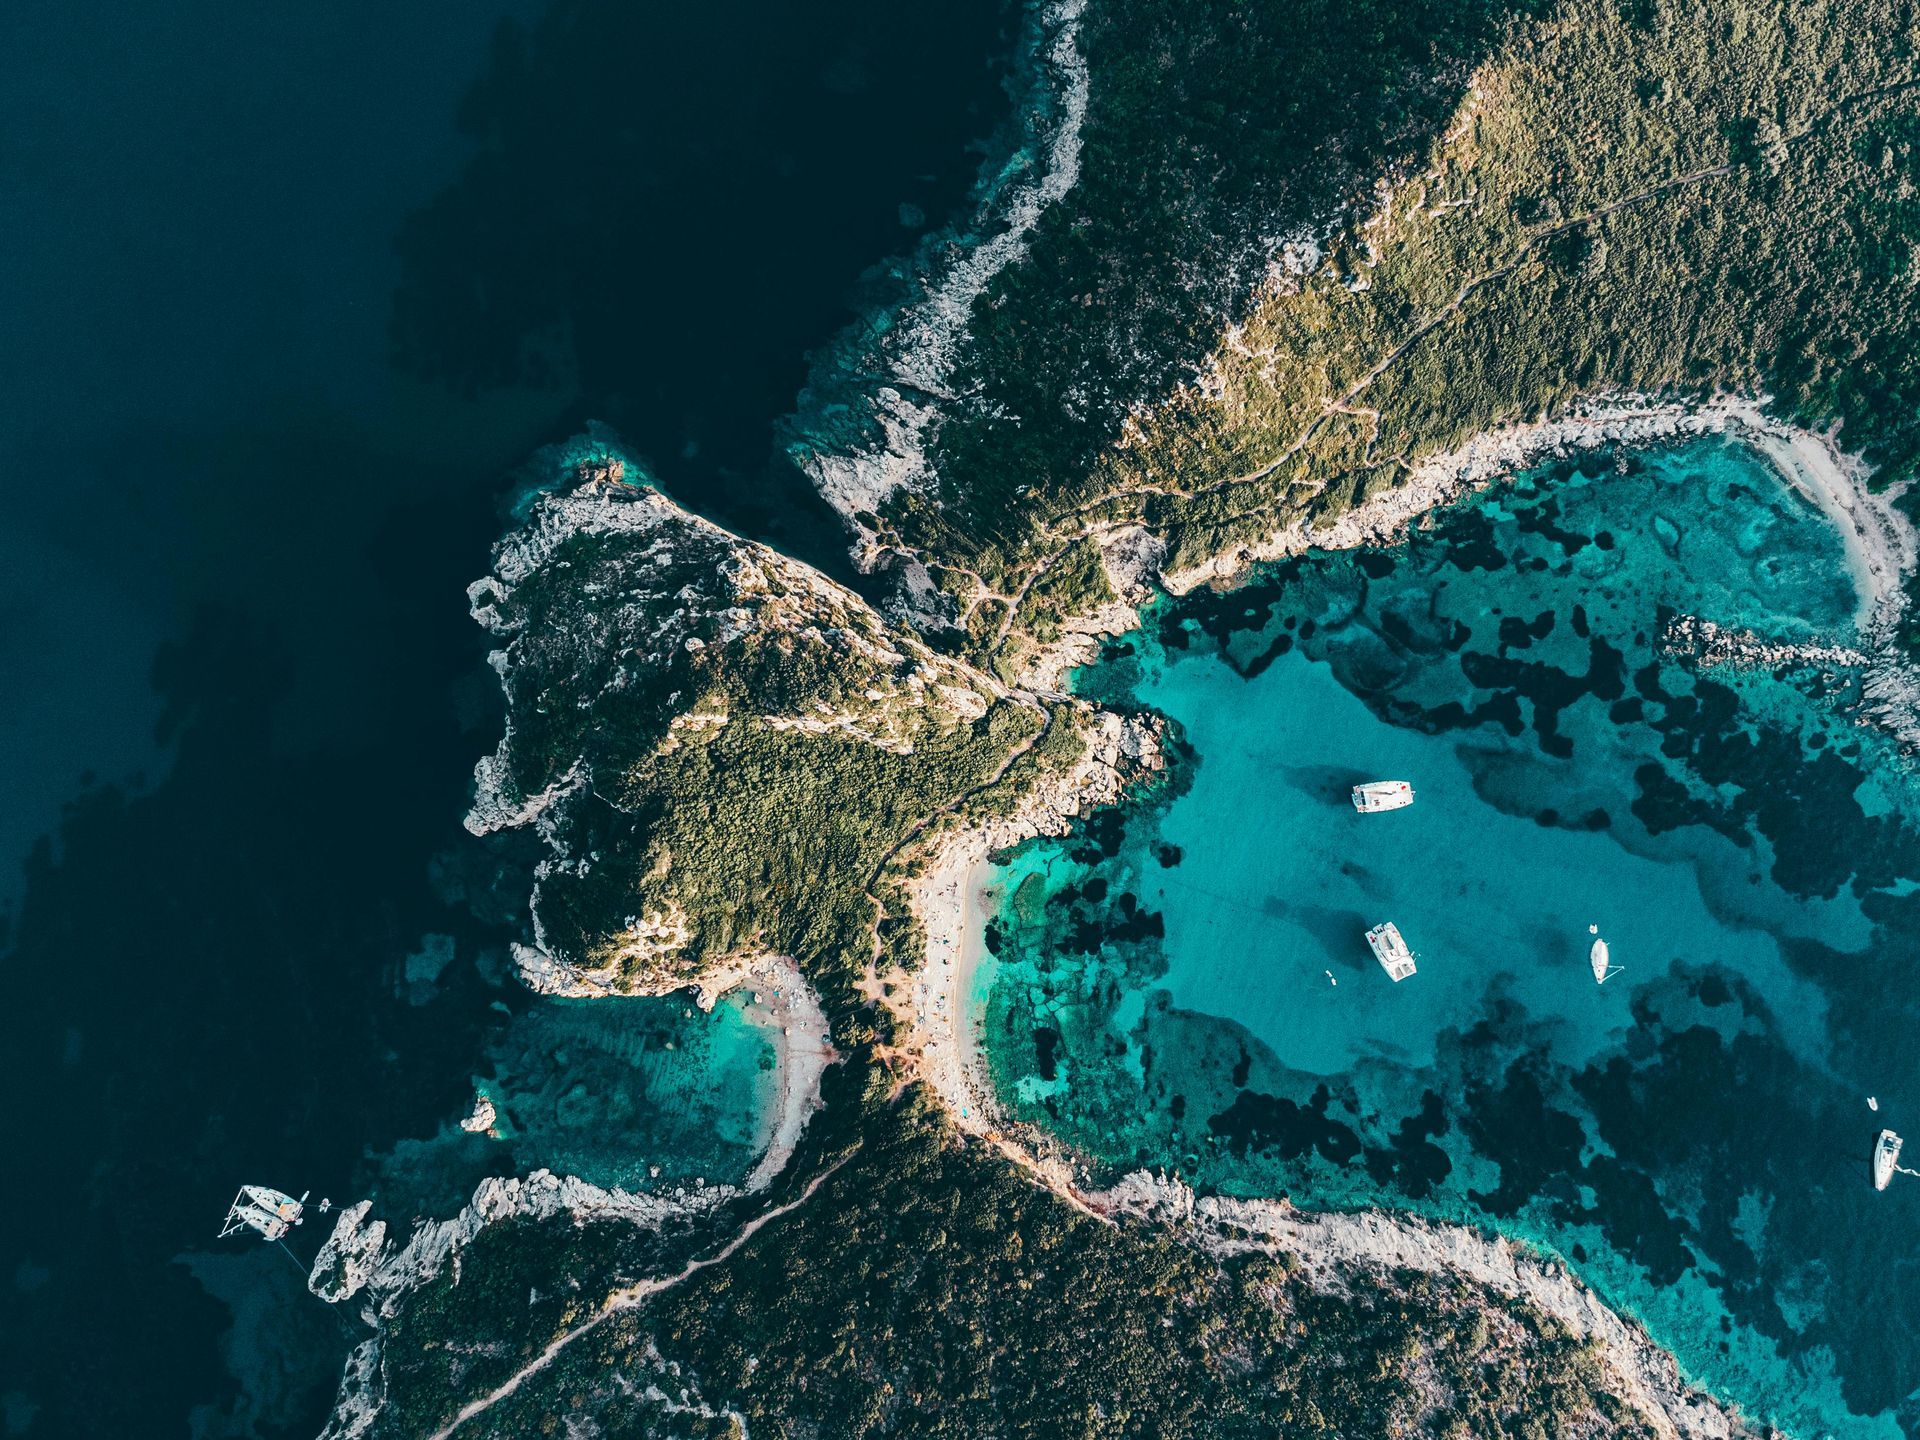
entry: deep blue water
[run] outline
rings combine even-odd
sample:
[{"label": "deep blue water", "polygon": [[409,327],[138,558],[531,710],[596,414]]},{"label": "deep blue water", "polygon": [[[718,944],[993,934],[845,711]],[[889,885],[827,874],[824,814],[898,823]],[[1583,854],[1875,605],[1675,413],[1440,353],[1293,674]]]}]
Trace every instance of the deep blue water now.
[{"label": "deep blue water", "polygon": [[[1858,724],[1851,670],[1703,671],[1660,646],[1665,622],[1684,611],[1776,639],[1851,642],[1857,603],[1838,533],[1749,450],[1717,440],[1524,477],[1464,505],[1398,548],[1306,556],[1229,593],[1166,603],[1075,682],[1082,691],[1171,716],[1187,756],[1157,797],[1096,818],[1069,840],[1030,844],[1006,864],[984,999],[989,1053],[1003,1099],[1111,1167],[1155,1163],[1230,1193],[1284,1193],[1322,1207],[1385,1203],[1499,1228],[1556,1249],[1719,1392],[1805,1434],[1897,1434],[1916,1420],[1915,1185],[1872,1191],[1867,1160],[1879,1126],[1913,1127],[1920,1096],[1912,1070],[1920,798],[1909,762],[1882,733]],[[1394,985],[1369,954],[1364,930],[1392,919],[1419,955],[1419,974]],[[1419,796],[1409,810],[1362,818],[1346,798],[1353,783],[1408,778]],[[1586,957],[1594,923],[1624,972],[1596,987]]]},{"label": "deep blue water", "polygon": [[[507,977],[504,946],[523,922],[527,854],[470,842],[459,827],[474,759],[498,737],[497,689],[464,603],[526,456],[590,418],[608,421],[696,508],[812,555],[836,548],[818,506],[769,454],[774,425],[802,383],[806,354],[849,318],[859,275],[957,206],[1001,111],[999,6],[746,1],[677,9],[585,0],[265,7],[215,0],[95,8],[26,0],[0,16],[0,370],[6,525],[0,525],[0,912],[7,997],[0,1028],[9,1178],[0,1208],[0,1423],[25,1436],[312,1434],[358,1322],[308,1298],[285,1255],[210,1243],[234,1184],[251,1179],[434,1214],[485,1173],[581,1159],[584,1134],[620,1127],[591,1151],[635,1177],[738,1165],[754,1143],[667,1101],[706,1087],[709,1106],[763,1084],[751,1038],[721,1025],[670,1051],[670,1001],[621,1028],[535,1003]],[[477,1080],[501,1085],[514,1131],[502,1142],[454,1139]],[[425,985],[407,966],[430,934],[448,937],[452,956]],[[309,1224],[291,1242],[305,1256],[322,1236]]]}]

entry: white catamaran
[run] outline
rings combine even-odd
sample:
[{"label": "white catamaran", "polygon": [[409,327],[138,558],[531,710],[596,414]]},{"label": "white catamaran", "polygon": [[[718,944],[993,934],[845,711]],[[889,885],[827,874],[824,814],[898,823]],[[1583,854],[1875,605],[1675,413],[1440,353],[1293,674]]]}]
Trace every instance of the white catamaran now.
[{"label": "white catamaran", "polygon": [[1353,787],[1351,794],[1354,807],[1361,814],[1379,813],[1406,807],[1413,803],[1414,792],[1410,782],[1400,780],[1367,782]]},{"label": "white catamaran", "polygon": [[1873,1177],[1875,1190],[1885,1190],[1889,1184],[1896,1168],[1903,1143],[1902,1137],[1890,1129],[1883,1129],[1878,1136],[1873,1153]]},{"label": "white catamaran", "polygon": [[1592,971],[1597,984],[1604,984],[1605,980],[1620,973],[1623,967],[1613,966],[1610,961],[1610,948],[1604,938],[1599,938],[1597,925],[1589,925],[1589,933],[1595,936],[1590,948],[1589,957]]},{"label": "white catamaran", "polygon": [[278,1241],[303,1220],[306,1195],[296,1199],[285,1193],[266,1186],[243,1185],[231,1206],[219,1234],[223,1238],[244,1229],[251,1229],[269,1241]]},{"label": "white catamaran", "polygon": [[1398,982],[1416,973],[1416,957],[1393,922],[1385,922],[1366,931],[1366,939],[1375,956],[1392,981]]}]

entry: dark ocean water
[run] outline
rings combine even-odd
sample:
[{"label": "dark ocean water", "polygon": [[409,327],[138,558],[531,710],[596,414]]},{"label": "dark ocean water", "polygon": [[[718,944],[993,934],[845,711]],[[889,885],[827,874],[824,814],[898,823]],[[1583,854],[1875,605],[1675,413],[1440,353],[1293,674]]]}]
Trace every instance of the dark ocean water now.
[{"label": "dark ocean water", "polygon": [[[0,384],[0,475],[8,519],[0,529],[0,822],[6,1183],[0,1211],[0,1426],[23,1436],[311,1435],[325,1410],[354,1321],[304,1296],[297,1268],[275,1249],[211,1244],[222,1209],[243,1179],[347,1198],[364,1190],[399,1143],[441,1136],[491,1070],[562,1120],[582,1113],[553,1057],[583,1043],[601,1068],[630,1052],[538,1012],[502,973],[526,878],[459,830],[473,758],[492,746],[499,715],[461,592],[481,572],[519,461],[590,417],[611,421],[679,496],[725,521],[826,557],[835,539],[819,508],[768,458],[772,424],[800,388],[805,354],[846,321],[857,276],[959,203],[1001,109],[997,6],[725,3],[695,9],[522,0],[307,9],[193,1],[98,10],[28,0],[0,16]],[[478,1174],[541,1160],[515,1145],[464,1156],[428,1207]],[[450,938],[453,959],[424,985],[406,967],[428,934]],[[291,1243],[304,1258],[322,1237],[310,1224]]]}]

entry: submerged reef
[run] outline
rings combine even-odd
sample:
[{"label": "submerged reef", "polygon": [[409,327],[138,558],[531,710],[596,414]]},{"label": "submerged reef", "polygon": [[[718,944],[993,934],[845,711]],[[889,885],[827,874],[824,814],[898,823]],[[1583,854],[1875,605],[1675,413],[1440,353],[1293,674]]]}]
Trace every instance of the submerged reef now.
[{"label": "submerged reef", "polygon": [[[1403,534],[1429,510],[1551,455],[1732,427],[1793,453],[1873,594],[1865,626],[1760,634],[1734,608],[1654,617],[1643,640],[1690,677],[1638,674],[1574,612],[1501,615],[1485,635],[1410,606],[1380,627],[1485,694],[1395,711],[1393,722],[1438,733],[1503,723],[1563,760],[1562,716],[1625,704],[1701,767],[1684,795],[1659,780],[1537,819],[1544,833],[1598,838],[1631,813],[1652,835],[1787,825],[1799,792],[1715,800],[1767,742],[1741,719],[1746,686],[1844,668],[1827,701],[1898,755],[1910,667],[1911,501],[1873,491],[1914,471],[1917,21],[1904,3],[1690,6],[1676,1],[1265,6],[1067,0],[1031,12],[1019,76],[1025,111],[992,148],[972,221],[902,261],[894,304],[822,352],[783,447],[845,520],[861,591],[674,504],[617,448],[568,452],[470,595],[507,698],[506,735],[478,770],[472,830],[531,833],[541,852],[519,967],[534,988],[570,994],[716,992],[777,958],[815,987],[839,1057],[787,1165],[682,1226],[531,1209],[461,1235],[459,1257],[384,1291],[337,1417],[341,1434],[1728,1435],[1751,1433],[1736,1392],[1709,1398],[1555,1262],[1474,1231],[1375,1216],[1321,1226],[1147,1179],[1100,1191],[1053,1101],[1086,1067],[1085,1036],[1056,1014],[1028,1027],[1034,1065],[1015,1118],[981,1085],[965,951],[971,867],[1034,834],[1062,834],[1076,866],[1113,861],[1126,839],[1122,792],[1170,802],[1194,776],[1192,739],[1119,685],[1076,695],[1064,677],[1167,593],[1222,587],[1250,563]],[[1478,1120],[1437,1091],[1366,1117],[1333,1084],[1260,1088],[1287,1060],[1161,1009],[1147,1026],[1224,1079],[1218,1094],[1169,1095],[1153,1121],[1231,1157],[1280,1157],[1305,1181],[1353,1164],[1419,1201],[1467,1180],[1486,1222],[1607,1197],[1606,1227],[1659,1284],[1687,1269],[1639,1177],[1629,1124],[1592,1152],[1564,1089],[1602,1120],[1680,1106],[1690,1085],[1737,1088],[1779,1051],[1755,1038],[1781,1012],[1698,966],[1647,998],[1673,1015],[1653,1050],[1620,1055],[1571,1079],[1548,1072],[1516,1001],[1485,1017],[1512,1042],[1476,1069],[1469,1032],[1449,1032]],[[1058,907],[1057,955],[1154,963],[1162,913],[1104,872]],[[1184,614],[1250,674],[1307,639],[1256,581],[1246,595],[1200,594]],[[1910,877],[1867,800],[1853,828],[1885,914]],[[1794,894],[1836,895],[1855,872],[1779,850],[1763,857]],[[367,1277],[377,1243],[348,1229],[321,1284],[342,1294]],[[1856,1434],[1912,1429],[1911,1401],[1873,1388]],[[1136,869],[1172,877],[1202,839],[1162,837]],[[1713,1192],[1737,1212],[1701,1224],[1764,1232],[1758,1199]],[[1534,506],[1542,543],[1609,550]],[[1804,978],[1835,958],[1810,940],[1785,963]],[[1453,1175],[1463,1139],[1494,1163]],[[1810,1311],[1789,1295],[1778,1314],[1798,1334]],[[1387,676],[1358,679],[1385,711]]]}]

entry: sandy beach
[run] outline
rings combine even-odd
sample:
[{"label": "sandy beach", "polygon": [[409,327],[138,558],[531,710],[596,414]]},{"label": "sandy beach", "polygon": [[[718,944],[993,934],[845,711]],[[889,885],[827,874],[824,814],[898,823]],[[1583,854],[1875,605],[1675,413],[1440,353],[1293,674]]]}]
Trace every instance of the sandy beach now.
[{"label": "sandy beach", "polygon": [[827,1066],[839,1059],[831,1043],[828,1023],[816,994],[792,960],[786,957],[763,957],[750,963],[737,986],[750,987],[745,1017],[764,1030],[775,1050],[778,1094],[771,1119],[766,1150],[743,1184],[748,1193],[765,1188],[787,1165],[811,1115],[821,1107],[821,1081]]},{"label": "sandy beach", "polygon": [[895,1056],[905,1062],[906,1078],[925,1080],[938,1093],[957,1126],[996,1144],[1032,1172],[1073,1201],[1067,1159],[1044,1135],[1012,1136],[992,1099],[992,1088],[979,1055],[978,1015],[972,1012],[976,973],[985,956],[985,928],[992,906],[990,854],[1034,836],[1068,834],[1074,817],[1093,807],[1118,801],[1130,784],[1162,767],[1162,727],[1157,720],[1089,710],[1093,722],[1085,751],[1075,764],[1042,780],[1012,811],[979,826],[950,833],[935,842],[924,871],[905,883],[911,909],[922,926],[927,950],[917,970],[884,976],[892,988],[887,1000],[900,1031]]},{"label": "sandy beach", "polygon": [[[1621,395],[1594,398],[1562,417],[1495,429],[1414,465],[1404,482],[1321,526],[1291,525],[1259,541],[1230,549],[1203,565],[1157,578],[1174,595],[1229,581],[1252,563],[1295,555],[1311,548],[1339,549],[1395,541],[1423,516],[1534,464],[1612,445],[1653,445],[1694,436],[1735,433],[1769,459],[1792,488],[1829,517],[1843,537],[1861,598],[1856,622],[1862,642],[1882,650],[1871,665],[1867,690],[1877,720],[1902,738],[1920,738],[1920,688],[1903,659],[1884,651],[1905,607],[1904,582],[1920,562],[1920,536],[1893,503],[1898,491],[1873,492],[1870,465],[1840,447],[1838,436],[1800,429],[1768,416],[1765,397],[1721,396],[1699,402]],[[1001,1126],[977,1052],[976,1017],[967,1012],[983,944],[985,858],[992,846],[1009,844],[1042,828],[1000,823],[987,832],[965,832],[946,839],[926,873],[910,886],[914,910],[927,934],[927,960],[906,1003],[895,1002],[918,1073],[935,1088],[963,1129],[998,1136]],[[1055,685],[1086,637],[1071,628],[1061,643],[1034,664]],[[1131,629],[1138,612],[1120,617],[1110,605],[1082,628],[1104,634]],[[1050,798],[1049,809],[1067,815],[1079,808],[1072,796]],[[1133,547],[1157,555],[1149,536]]]},{"label": "sandy beach", "polygon": [[1897,491],[1874,493],[1869,487],[1870,469],[1862,459],[1839,450],[1837,439],[1780,424],[1761,415],[1756,406],[1747,405],[1732,417],[1745,439],[1768,458],[1790,485],[1829,517],[1842,534],[1862,597],[1857,626],[1865,638],[1882,638],[1891,633],[1904,602],[1902,585],[1920,561],[1920,547],[1913,525],[1892,505]]},{"label": "sandy beach", "polygon": [[976,973],[985,953],[984,930],[990,911],[990,872],[984,840],[972,833],[957,836],[941,852],[933,866],[912,885],[913,904],[925,930],[927,947],[923,968],[905,982],[912,987],[906,1011],[908,1050],[914,1053],[919,1074],[935,1089],[958,1125],[971,1133],[986,1135],[994,1128],[990,1086],[979,1054],[978,1017],[971,1013]]},{"label": "sandy beach", "polygon": [[[1339,1287],[1344,1271],[1413,1268],[1467,1276],[1543,1309],[1595,1344],[1621,1389],[1664,1437],[1723,1437],[1744,1432],[1737,1418],[1693,1388],[1641,1327],[1614,1314],[1560,1262],[1496,1236],[1381,1211],[1319,1216],[1280,1202],[1199,1199],[1174,1182],[1142,1173],[1125,1177],[1110,1191],[1094,1191],[1070,1154],[998,1112],[982,1058],[972,998],[992,901],[987,854],[1040,828],[997,820],[990,828],[949,835],[909,890],[927,942],[920,973],[896,979],[895,1005],[912,1074],[932,1086],[960,1130],[987,1140],[1070,1203],[1106,1219],[1141,1213],[1188,1231],[1193,1242],[1221,1254],[1248,1247],[1301,1255],[1316,1285]],[[1872,492],[1870,466],[1841,449],[1837,437],[1797,429],[1765,415],[1762,400],[1725,397],[1692,405],[1627,396],[1594,401],[1568,417],[1494,431],[1417,465],[1404,483],[1321,528],[1293,527],[1184,573],[1160,577],[1172,593],[1229,581],[1249,564],[1318,548],[1393,542],[1422,516],[1533,464],[1611,445],[1652,445],[1696,435],[1735,433],[1766,456],[1789,484],[1840,529],[1860,596],[1859,641],[1878,650],[1868,695],[1881,706],[1877,719],[1899,734],[1911,731],[1920,688],[1906,682],[1911,668],[1887,646],[1905,608],[1904,583],[1920,558],[1914,527],[1892,504],[1896,494]],[[1047,809],[1065,815],[1078,809],[1070,776]],[[1114,798],[1082,794],[1088,805]]]}]

